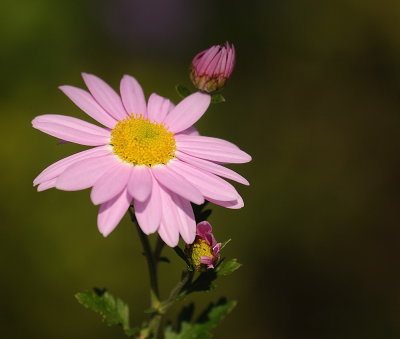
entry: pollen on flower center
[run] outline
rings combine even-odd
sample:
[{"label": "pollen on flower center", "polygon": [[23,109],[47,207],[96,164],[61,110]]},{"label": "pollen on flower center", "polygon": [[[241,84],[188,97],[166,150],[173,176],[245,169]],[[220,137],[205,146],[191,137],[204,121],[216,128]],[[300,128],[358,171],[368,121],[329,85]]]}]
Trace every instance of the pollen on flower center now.
[{"label": "pollen on flower center", "polygon": [[202,265],[201,262],[201,258],[205,256],[211,258],[215,257],[214,256],[211,246],[208,244],[206,240],[199,238],[197,238],[195,242],[192,244],[191,249],[191,256],[192,262],[196,270],[201,270]]},{"label": "pollen on flower center", "polygon": [[118,122],[111,132],[111,144],[113,148],[113,152],[122,160],[134,165],[145,165],[149,167],[159,164],[166,164],[175,157],[176,144],[173,133],[169,131],[162,123],[151,122],[141,115],[131,115],[125,119]]}]

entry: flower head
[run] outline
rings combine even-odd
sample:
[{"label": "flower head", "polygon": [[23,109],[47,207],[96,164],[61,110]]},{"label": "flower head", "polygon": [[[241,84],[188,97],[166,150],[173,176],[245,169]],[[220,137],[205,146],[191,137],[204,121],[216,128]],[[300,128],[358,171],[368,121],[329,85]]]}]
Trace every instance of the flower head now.
[{"label": "flower head", "polygon": [[32,120],[33,127],[62,140],[93,147],[56,162],[41,172],[34,182],[39,192],[54,187],[61,190],[72,191],[91,188],[91,200],[96,205],[100,205],[98,217],[98,228],[104,236],[109,235],[116,227],[132,203],[136,218],[143,232],[147,234],[158,232],[165,243],[172,247],[177,246],[180,234],[186,243],[192,243],[196,236],[196,225],[191,203],[202,204],[205,199],[228,208],[240,208],[244,205],[242,199],[233,186],[219,177],[224,177],[248,185],[247,180],[238,174],[220,165],[220,163],[242,163],[250,161],[251,157],[233,144],[221,139],[200,136],[193,125],[205,112],[210,103],[210,96],[199,92],[191,95],[175,106],[171,101],[156,94],[151,94],[147,104],[140,84],[132,77],[125,74],[120,83],[120,96],[100,78],[90,74],[83,74],[83,78],[90,92],[71,86],[60,86],[61,90],[80,108],[104,127],[75,118],[61,115],[41,115]]},{"label": "flower head", "polygon": [[214,268],[214,264],[218,261],[221,243],[217,243],[216,239],[212,233],[212,227],[207,221],[203,221],[197,224],[196,233],[196,237],[194,241],[191,245],[187,245],[186,250],[193,266],[196,271],[203,271],[206,269]]},{"label": "flower head", "polygon": [[205,92],[210,93],[220,89],[224,86],[227,80],[232,74],[235,64],[235,48],[227,42],[224,46],[217,45],[210,48],[197,54],[192,61],[190,77],[195,87]]}]

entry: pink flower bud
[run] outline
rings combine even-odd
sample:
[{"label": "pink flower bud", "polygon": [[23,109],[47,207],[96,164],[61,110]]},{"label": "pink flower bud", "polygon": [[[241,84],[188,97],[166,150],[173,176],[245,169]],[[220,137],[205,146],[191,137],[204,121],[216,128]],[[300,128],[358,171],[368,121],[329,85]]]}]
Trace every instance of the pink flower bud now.
[{"label": "pink flower bud", "polygon": [[235,64],[236,59],[234,46],[227,43],[223,46],[218,45],[210,47],[210,48],[197,54],[192,61],[190,77],[195,87],[201,90],[209,93],[221,89],[225,84],[227,80],[232,74]]},{"label": "pink flower bud", "polygon": [[221,243],[217,243],[216,239],[212,233],[212,227],[207,221],[203,221],[197,224],[196,236],[195,241],[191,244],[187,246],[186,250],[188,255],[191,260],[193,266],[196,271],[203,271],[207,269],[214,268],[214,264],[218,261],[219,257],[219,252],[221,247]]}]

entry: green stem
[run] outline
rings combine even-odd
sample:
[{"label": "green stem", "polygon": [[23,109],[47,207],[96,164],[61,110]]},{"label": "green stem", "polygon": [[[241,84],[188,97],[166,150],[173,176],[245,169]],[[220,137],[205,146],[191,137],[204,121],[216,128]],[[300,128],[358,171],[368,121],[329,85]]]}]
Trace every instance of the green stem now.
[{"label": "green stem", "polygon": [[[181,279],[171,292],[168,298],[161,302],[159,292],[157,268],[163,247],[164,247],[164,243],[160,237],[158,237],[154,251],[152,249],[148,237],[141,229],[134,215],[133,206],[129,210],[132,221],[136,226],[143,249],[143,253],[146,258],[149,273],[150,283],[150,291],[151,307],[154,311],[151,315],[147,328],[142,331],[140,338],[145,338],[157,339],[163,316],[166,312],[177,300],[187,285],[191,283],[195,272],[191,270],[185,271],[182,275]],[[181,249],[177,247],[174,249],[180,257],[184,259],[189,267],[190,265]]]},{"label": "green stem", "polygon": [[136,222],[138,232],[142,245],[147,262],[150,280],[151,307],[158,308],[159,304],[159,293],[158,282],[157,265],[157,261],[152,251],[150,243],[148,238],[146,234],[142,231]]},{"label": "green stem", "polygon": [[[150,283],[150,294],[151,308],[158,310],[160,306],[160,300],[158,283],[158,279],[157,268],[159,259],[163,246],[162,239],[158,238],[155,250],[153,253],[148,236],[142,231],[136,219],[132,207],[129,210],[132,221],[136,226],[141,243],[143,248],[143,252],[146,258],[149,273]],[[157,312],[152,313],[148,328],[148,338],[158,338],[158,332],[161,321],[161,314]]]},{"label": "green stem", "polygon": [[195,272],[193,271],[184,271],[181,279],[178,283],[172,290],[168,298],[162,302],[161,302],[160,306],[159,311],[161,314],[165,314],[168,309],[175,303],[187,284],[191,283],[192,280]]}]

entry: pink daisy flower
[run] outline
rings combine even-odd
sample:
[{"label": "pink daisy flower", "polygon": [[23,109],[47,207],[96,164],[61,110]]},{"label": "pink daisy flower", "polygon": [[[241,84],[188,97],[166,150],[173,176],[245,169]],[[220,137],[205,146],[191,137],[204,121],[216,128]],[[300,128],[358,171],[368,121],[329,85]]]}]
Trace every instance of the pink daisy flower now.
[{"label": "pink daisy flower", "polygon": [[46,168],[34,181],[40,191],[54,187],[61,190],[73,191],[91,188],[91,200],[96,205],[100,205],[98,216],[98,229],[105,236],[109,235],[119,223],[131,204],[133,204],[137,220],[144,233],[149,234],[157,231],[166,244],[172,247],[177,246],[180,234],[186,243],[192,243],[196,235],[196,226],[191,203],[202,204],[205,199],[228,208],[243,208],[243,200],[232,185],[219,177],[226,178],[248,185],[248,181],[237,173],[219,164],[224,163],[244,163],[251,160],[250,156],[228,141],[198,135],[193,125],[206,111],[210,103],[210,96],[199,92],[189,96],[175,106],[171,101],[156,94],[151,94],[147,104],[141,86],[133,77],[126,75],[120,81],[120,97],[111,87],[98,77],[83,73],[83,79],[90,92],[71,86],[60,86],[61,90],[81,109],[105,127],[98,126],[76,118],[60,115],[42,115],[35,118],[32,122],[34,128],[65,141],[94,147],[65,158]]},{"label": "pink daisy flower", "polygon": [[205,269],[209,269],[214,268],[214,264],[219,260],[221,247],[222,244],[217,242],[212,232],[212,227],[210,223],[206,221],[203,221],[197,224],[196,232],[196,236],[194,241],[191,245],[186,245],[186,250],[191,260],[193,266],[196,271],[204,271]]},{"label": "pink daisy flower", "polygon": [[195,87],[203,91],[210,93],[222,88],[233,72],[236,60],[235,50],[234,46],[226,42],[226,44],[222,46],[218,45],[213,46],[197,54],[192,60],[190,77]]}]

